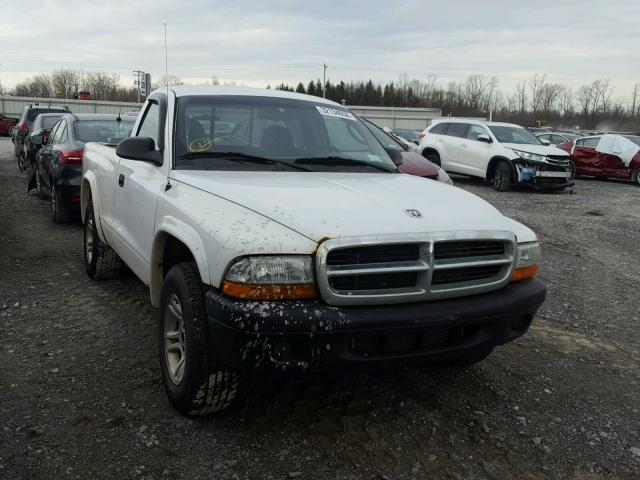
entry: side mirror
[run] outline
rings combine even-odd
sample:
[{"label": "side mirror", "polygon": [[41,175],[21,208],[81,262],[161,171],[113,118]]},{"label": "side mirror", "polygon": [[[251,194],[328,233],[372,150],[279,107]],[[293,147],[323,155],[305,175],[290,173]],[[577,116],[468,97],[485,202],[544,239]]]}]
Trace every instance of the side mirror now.
[{"label": "side mirror", "polygon": [[548,146],[549,146],[551,142],[549,140],[543,139],[539,139],[542,144]]},{"label": "side mirror", "polygon": [[391,158],[395,165],[398,166],[402,165],[403,161],[402,151],[400,149],[394,148],[385,148],[385,150]]},{"label": "side mirror", "polygon": [[155,141],[149,137],[129,137],[120,142],[116,149],[116,153],[119,157],[131,160],[135,160],[147,162],[157,165],[162,165],[163,161],[163,156],[161,151],[155,149]]},{"label": "side mirror", "polygon": [[33,135],[29,137],[30,143],[34,145],[42,145],[43,143],[43,136],[40,134],[36,134],[38,135]]},{"label": "side mirror", "polygon": [[488,143],[492,143],[492,139],[487,135],[483,134],[476,136],[476,140],[481,142]]}]

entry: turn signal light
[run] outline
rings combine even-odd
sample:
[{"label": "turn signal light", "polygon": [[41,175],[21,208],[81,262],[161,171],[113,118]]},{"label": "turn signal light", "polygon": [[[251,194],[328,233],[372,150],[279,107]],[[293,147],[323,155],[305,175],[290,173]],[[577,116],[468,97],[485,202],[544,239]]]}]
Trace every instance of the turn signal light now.
[{"label": "turn signal light", "polygon": [[289,300],[310,299],[318,297],[315,285],[311,284],[275,285],[261,285],[241,284],[233,282],[224,281],[222,287],[222,292],[229,296],[245,300]]},{"label": "turn signal light", "polygon": [[532,265],[530,266],[516,269],[512,275],[512,281],[518,281],[532,278],[536,276],[539,271],[539,265]]}]

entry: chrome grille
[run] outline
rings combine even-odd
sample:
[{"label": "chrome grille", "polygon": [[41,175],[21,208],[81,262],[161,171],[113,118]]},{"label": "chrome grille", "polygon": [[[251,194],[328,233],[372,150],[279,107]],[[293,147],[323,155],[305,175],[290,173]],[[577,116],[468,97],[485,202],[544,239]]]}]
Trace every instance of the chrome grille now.
[{"label": "chrome grille", "polygon": [[458,232],[454,235],[447,234],[398,235],[333,239],[322,243],[318,250],[316,264],[318,281],[322,295],[327,303],[335,305],[382,304],[431,300],[469,295],[499,289],[508,283],[514,266],[515,239],[511,232]]},{"label": "chrome grille", "polygon": [[568,157],[566,156],[558,156],[550,155],[546,157],[549,164],[562,167],[568,167],[570,163]]}]

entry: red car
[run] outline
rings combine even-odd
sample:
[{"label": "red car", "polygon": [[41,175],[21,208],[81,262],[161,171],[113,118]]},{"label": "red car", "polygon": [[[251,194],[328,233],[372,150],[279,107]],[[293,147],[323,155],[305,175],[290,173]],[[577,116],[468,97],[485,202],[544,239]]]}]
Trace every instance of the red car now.
[{"label": "red car", "polygon": [[18,120],[17,118],[10,117],[0,114],[0,136],[4,135],[8,136],[9,134],[9,129],[15,125],[17,124]]},{"label": "red car", "polygon": [[[595,150],[602,136],[594,136],[582,137],[570,142],[558,145],[556,146],[572,154],[570,157],[572,173],[572,177],[583,175],[601,178],[611,178],[631,180],[636,184],[640,186],[640,151],[634,156],[628,166],[616,155],[604,153]],[[630,135],[621,135],[635,144],[640,145],[640,136]]]}]

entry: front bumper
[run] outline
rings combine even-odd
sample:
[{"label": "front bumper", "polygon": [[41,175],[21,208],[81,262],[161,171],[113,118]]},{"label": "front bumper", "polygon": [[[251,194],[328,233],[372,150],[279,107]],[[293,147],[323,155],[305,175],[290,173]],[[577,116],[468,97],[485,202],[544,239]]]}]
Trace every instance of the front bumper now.
[{"label": "front bumper", "polygon": [[519,184],[530,186],[536,189],[564,189],[572,186],[576,183],[571,179],[571,173],[568,169],[561,166],[552,164],[528,162],[521,160],[515,164]]},{"label": "front bumper", "polygon": [[332,307],[318,301],[274,302],[247,302],[228,297],[211,288],[205,295],[210,339],[221,361],[229,367],[248,373],[260,372],[294,374],[336,370],[361,366],[383,366],[445,360],[509,342],[526,333],[537,310],[545,300],[546,288],[537,278],[511,284],[498,291],[466,297],[436,301],[378,306]]}]

